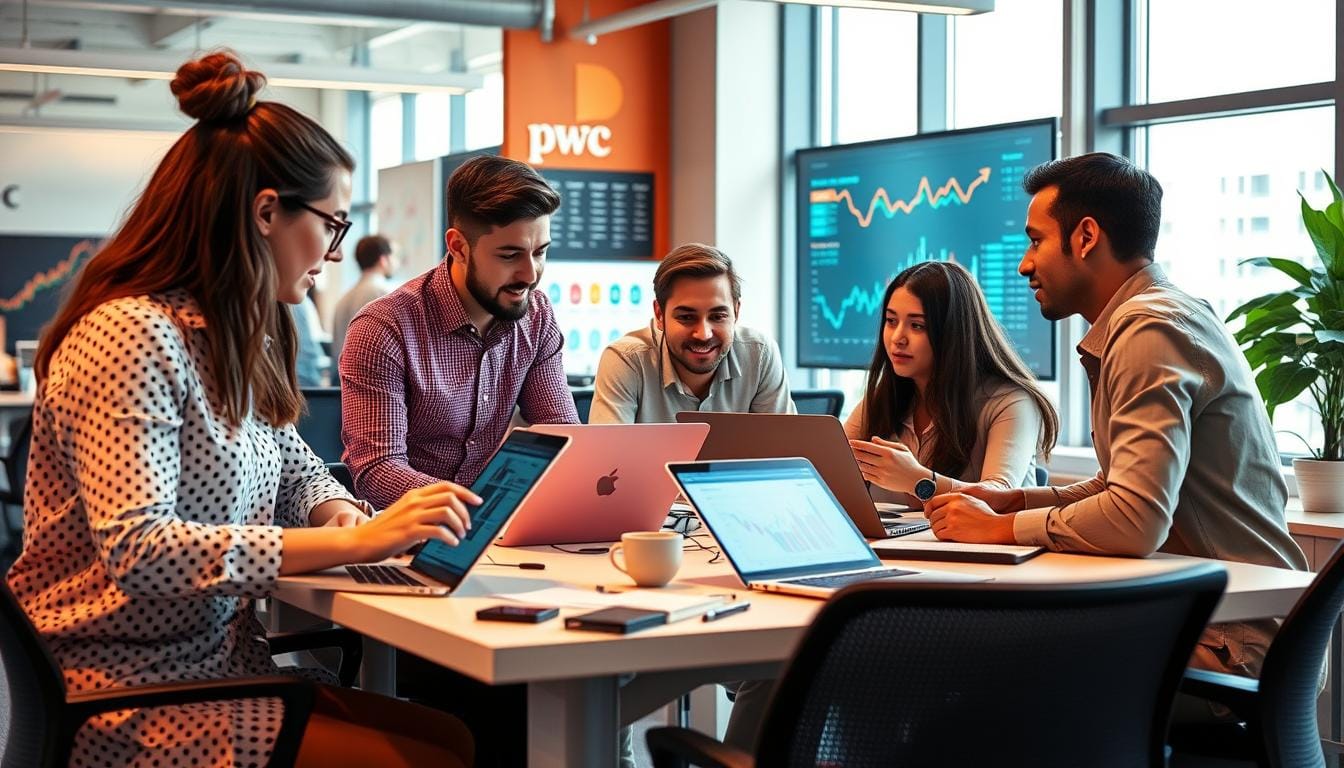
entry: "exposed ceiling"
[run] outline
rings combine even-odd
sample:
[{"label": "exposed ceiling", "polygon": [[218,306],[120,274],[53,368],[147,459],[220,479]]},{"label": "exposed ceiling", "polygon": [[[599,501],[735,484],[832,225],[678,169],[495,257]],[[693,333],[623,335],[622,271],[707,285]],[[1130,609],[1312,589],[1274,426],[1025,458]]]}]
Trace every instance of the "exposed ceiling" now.
[{"label": "exposed ceiling", "polygon": [[[249,64],[265,72],[265,64],[277,62],[318,67],[367,67],[385,73],[497,73],[501,64],[502,35],[500,26],[377,17],[382,7],[407,15],[417,12],[416,3],[367,1],[361,5],[364,15],[319,15],[295,11],[305,3],[293,1],[250,5],[225,1],[210,4],[185,0],[175,5],[155,0],[129,4],[81,0],[0,0],[0,49],[29,48],[142,55],[153,52],[184,61],[197,52],[226,46],[240,53]],[[11,123],[34,119],[118,117],[150,121],[177,121],[174,104],[160,83],[104,77],[0,72],[0,119]],[[530,16],[531,0],[449,0],[434,5],[459,12],[457,17],[511,23],[541,16],[541,3]],[[270,96],[311,108],[317,95],[276,89]]]}]

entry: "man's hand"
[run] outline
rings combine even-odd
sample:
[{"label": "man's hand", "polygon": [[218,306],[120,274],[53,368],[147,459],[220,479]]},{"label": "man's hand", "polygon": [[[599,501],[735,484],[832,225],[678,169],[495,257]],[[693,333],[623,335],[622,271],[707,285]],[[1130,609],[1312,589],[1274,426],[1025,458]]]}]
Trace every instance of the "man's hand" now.
[{"label": "man's hand", "polygon": [[1022,489],[1004,489],[994,485],[974,484],[959,489],[961,493],[983,501],[993,511],[1000,514],[1005,514],[1020,511],[1025,508],[1025,495]]},{"label": "man's hand", "polygon": [[964,493],[948,493],[936,496],[925,503],[925,514],[930,522],[932,531],[940,540],[975,543],[1016,544],[1013,528],[1014,514],[999,514],[983,499]]}]

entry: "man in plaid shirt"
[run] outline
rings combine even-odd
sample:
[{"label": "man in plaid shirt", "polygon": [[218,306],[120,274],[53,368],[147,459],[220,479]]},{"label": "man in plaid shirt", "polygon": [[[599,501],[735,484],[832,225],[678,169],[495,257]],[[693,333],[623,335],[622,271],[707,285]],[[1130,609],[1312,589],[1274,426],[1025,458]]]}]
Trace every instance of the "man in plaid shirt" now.
[{"label": "man in plaid shirt", "polygon": [[409,490],[445,479],[469,487],[507,431],[516,403],[528,423],[578,423],[578,417],[562,366],[563,338],[545,294],[534,290],[542,274],[550,238],[550,216],[560,205],[560,197],[530,166],[507,158],[488,156],[473,159],[455,170],[447,184],[447,256],[441,264],[367,306],[350,322],[340,360],[344,459],[351,471],[358,495],[383,508]]}]

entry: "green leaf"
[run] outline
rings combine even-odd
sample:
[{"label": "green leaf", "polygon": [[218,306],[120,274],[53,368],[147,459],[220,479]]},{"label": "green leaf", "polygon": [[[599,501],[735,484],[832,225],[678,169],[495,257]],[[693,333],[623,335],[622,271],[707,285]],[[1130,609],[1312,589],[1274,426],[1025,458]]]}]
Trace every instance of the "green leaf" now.
[{"label": "green leaf", "polygon": [[1262,295],[1249,301],[1235,309],[1225,318],[1224,322],[1230,322],[1242,315],[1248,313],[1252,310],[1261,308],[1270,309],[1280,306],[1288,306],[1294,304],[1299,296],[1295,292],[1280,292]]},{"label": "green leaf", "polygon": [[1323,323],[1328,329],[1337,330],[1344,330],[1344,310],[1328,310],[1321,313]]},{"label": "green leaf", "polygon": [[1322,169],[1322,172],[1332,193],[1333,199],[1336,202],[1344,202],[1344,196],[1329,173]]},{"label": "green leaf", "polygon": [[1257,369],[1264,365],[1277,363],[1286,358],[1294,358],[1298,350],[1297,340],[1292,333],[1274,333],[1266,336],[1257,341],[1245,350],[1244,355],[1252,370]]},{"label": "green leaf", "polygon": [[1260,267],[1272,267],[1277,269],[1295,280],[1304,287],[1312,287],[1312,275],[1310,269],[1300,263],[1286,259],[1271,257],[1258,257],[1242,261],[1241,264],[1247,264]]},{"label": "green leaf", "polygon": [[1295,306],[1280,306],[1272,309],[1256,309],[1248,313],[1245,326],[1235,334],[1236,340],[1243,345],[1256,341],[1267,332],[1276,331],[1284,331],[1292,327],[1307,322]]},{"label": "green leaf", "polygon": [[1344,232],[1323,212],[1312,208],[1304,197],[1301,197],[1301,205],[1303,222],[1316,248],[1318,255],[1329,274],[1337,280],[1344,279],[1344,253],[1340,253],[1344,245]]},{"label": "green leaf", "polygon": [[1316,369],[1295,363],[1285,363],[1265,369],[1256,378],[1257,386],[1265,402],[1271,421],[1275,409],[1278,405],[1292,401],[1318,378],[1319,373]]}]

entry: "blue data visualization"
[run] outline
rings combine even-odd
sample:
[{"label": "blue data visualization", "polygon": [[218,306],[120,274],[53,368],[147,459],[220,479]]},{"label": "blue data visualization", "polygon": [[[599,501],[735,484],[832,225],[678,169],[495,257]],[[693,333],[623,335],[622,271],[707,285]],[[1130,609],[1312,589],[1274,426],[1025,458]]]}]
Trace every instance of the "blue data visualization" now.
[{"label": "blue data visualization", "polygon": [[866,368],[877,344],[884,290],[893,277],[911,265],[927,260],[956,261],[972,272],[987,298],[990,309],[1031,370],[1043,380],[1055,377],[1055,325],[1043,318],[1025,279],[1016,272],[1027,245],[1024,227],[1029,197],[1020,187],[1026,171],[1055,157],[1057,127],[1054,119],[798,151],[798,355],[800,366]]}]

